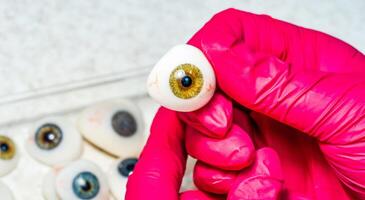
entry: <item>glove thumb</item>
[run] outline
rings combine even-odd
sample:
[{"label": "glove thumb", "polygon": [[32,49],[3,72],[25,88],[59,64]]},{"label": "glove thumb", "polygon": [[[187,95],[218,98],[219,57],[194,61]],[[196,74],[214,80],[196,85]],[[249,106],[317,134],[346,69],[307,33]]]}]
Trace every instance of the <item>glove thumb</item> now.
[{"label": "glove thumb", "polygon": [[187,155],[184,146],[184,129],[175,112],[161,107],[158,111],[153,121],[151,128],[151,133],[132,175],[129,177],[127,185],[126,200],[143,200],[147,199],[152,200],[175,200],[179,199],[179,191],[185,168]]}]

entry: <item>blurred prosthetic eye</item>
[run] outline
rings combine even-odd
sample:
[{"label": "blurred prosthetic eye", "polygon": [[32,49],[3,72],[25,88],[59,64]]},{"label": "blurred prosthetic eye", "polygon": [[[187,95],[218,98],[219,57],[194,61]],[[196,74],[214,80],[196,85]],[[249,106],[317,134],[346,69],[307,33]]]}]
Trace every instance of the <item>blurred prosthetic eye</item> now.
[{"label": "blurred prosthetic eye", "polygon": [[209,62],[201,51],[196,47],[189,45],[178,45],[165,54],[157,64],[155,65],[150,74],[147,81],[147,86],[150,96],[163,106],[176,111],[187,112],[193,111],[199,109],[209,102],[215,91],[216,82],[213,69]]},{"label": "blurred prosthetic eye", "polygon": [[70,162],[79,158],[81,154],[82,150],[82,137],[76,129],[71,122],[63,118],[57,117],[51,117],[49,118],[45,118],[35,123],[35,127],[31,130],[31,134],[26,142],[26,148],[30,155],[37,160],[45,164],[52,166],[57,166],[64,165]]},{"label": "blurred prosthetic eye", "polygon": [[128,158],[126,159],[118,160],[118,161],[112,164],[109,170],[108,175],[108,180],[111,192],[116,199],[123,200],[126,190],[127,178],[128,180],[129,175],[131,175],[138,160],[135,158]]},{"label": "blurred prosthetic eye", "polygon": [[3,200],[13,200],[14,198],[12,192],[9,187],[2,182],[0,180],[0,199]]},{"label": "blurred prosthetic eye", "polygon": [[47,123],[42,125],[38,128],[35,133],[35,141],[37,146],[42,149],[46,150],[50,150],[56,148],[61,143],[63,135],[62,131],[59,127],[58,125],[49,123]]},{"label": "blurred prosthetic eye", "polygon": [[51,171],[45,178],[43,184],[43,193],[44,197],[48,200],[57,200],[61,199],[74,200],[103,200],[108,199],[108,187],[107,182],[105,176],[100,168],[92,162],[84,160],[79,160],[71,163],[64,168],[56,171]]},{"label": "blurred prosthetic eye", "polygon": [[133,102],[126,100],[115,100],[97,104],[86,109],[82,113],[79,119],[78,126],[80,131],[86,139],[101,149],[113,155],[120,157],[138,156],[144,142],[144,126],[142,116],[140,110]]},{"label": "blurred prosthetic eye", "polygon": [[19,154],[16,145],[12,139],[4,135],[0,135],[0,176],[3,176],[9,173],[14,169],[16,168],[19,158]]}]

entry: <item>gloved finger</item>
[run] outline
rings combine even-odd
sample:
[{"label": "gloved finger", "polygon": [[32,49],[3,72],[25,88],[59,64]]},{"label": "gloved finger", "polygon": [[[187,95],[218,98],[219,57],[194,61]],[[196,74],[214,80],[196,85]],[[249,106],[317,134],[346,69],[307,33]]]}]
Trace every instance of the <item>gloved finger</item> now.
[{"label": "gloved finger", "polygon": [[[346,144],[321,144],[320,147],[322,151],[325,155],[331,166],[334,168],[338,178],[349,188],[351,189],[351,199],[365,199],[365,174],[364,170],[365,162],[365,157],[364,153],[365,145],[365,139],[352,143],[350,142]],[[351,131],[348,135],[352,135]],[[362,120],[362,124],[365,122]],[[355,127],[352,128],[355,129]]]},{"label": "gloved finger", "polygon": [[224,200],[226,199],[225,196],[214,195],[212,194],[205,193],[201,191],[197,190],[189,190],[191,191],[186,191],[180,194],[180,200]]},{"label": "gloved finger", "polygon": [[184,130],[182,125],[177,116],[176,112],[161,107],[158,111],[152,123],[150,136],[144,148],[132,175],[128,179],[126,196],[126,200],[143,200],[147,199],[152,200],[178,200],[180,186],[184,173],[187,155],[184,146]]},{"label": "gloved finger", "polygon": [[[248,65],[239,53],[250,51],[241,42],[220,55],[214,55],[215,66],[231,66],[229,70],[216,67],[217,75],[220,87],[227,95],[242,105],[250,109],[263,114],[285,124],[295,128],[317,139],[321,143],[321,148],[329,162],[336,172],[339,179],[360,198],[365,197],[365,171],[361,169],[365,162],[365,156],[361,152],[362,144],[365,139],[364,131],[365,127],[364,109],[365,96],[363,92],[365,88],[365,83],[362,74],[338,74],[334,73],[309,71],[304,70],[300,71],[294,69],[288,64],[275,57],[264,55],[257,60]],[[334,150],[340,150],[341,154]],[[239,82],[242,84],[234,84]]]},{"label": "gloved finger", "polygon": [[271,148],[275,149],[280,158],[284,174],[285,184],[285,190],[287,194],[283,199],[287,200],[296,199],[299,193],[301,198],[306,196],[310,199],[335,199],[348,200],[348,194],[344,191],[344,187],[340,182],[333,169],[328,163],[328,162],[321,151],[315,138],[309,137],[298,130],[296,130],[262,114],[255,112],[251,112],[250,116],[254,120],[256,125],[260,128],[260,133],[264,139],[265,143]]},{"label": "gloved finger", "polygon": [[220,89],[232,98],[244,106],[298,129],[318,139],[321,143],[321,149],[343,183],[355,193],[360,199],[365,197],[365,181],[362,166],[364,166],[364,154],[361,153],[365,136],[363,131],[365,122],[363,104],[365,98],[362,92],[365,88],[363,80],[365,68],[365,56],[355,49],[345,43],[325,34],[296,26],[264,16],[260,16],[230,9],[213,17],[189,42],[203,51],[213,66]]},{"label": "gloved finger", "polygon": [[[323,72],[303,71],[299,71],[293,72],[287,63],[285,63],[275,57],[269,56],[263,56],[259,60],[247,65],[247,62],[239,56],[240,53],[249,51],[245,45],[240,43],[215,58],[214,63],[218,66],[230,66],[230,70],[223,70],[217,73],[221,75],[220,85],[222,90],[236,101],[242,105],[300,130],[316,138],[325,143],[336,144],[346,143],[359,140],[365,136],[364,134],[359,134],[359,128],[353,125],[361,123],[363,118],[363,103],[365,100],[363,93],[365,83],[362,75],[348,74],[336,74]],[[352,131],[357,131],[352,137],[348,137]],[[235,84],[238,82],[242,84]]]},{"label": "gloved finger", "polygon": [[[200,30],[190,39],[188,43],[201,49],[210,60],[213,57],[210,52],[219,51],[224,51],[239,43],[243,43],[251,50],[256,53],[261,52],[278,58],[283,61],[291,64],[295,68],[305,69],[313,71],[317,71],[343,73],[352,73],[365,74],[365,58],[359,51],[342,41],[329,35],[313,30],[301,27],[263,15],[258,15],[233,9],[228,9],[217,14]],[[222,67],[227,69],[227,65]]]},{"label": "gloved finger", "polygon": [[183,113],[179,113],[179,117],[189,126],[193,128],[210,137],[217,138],[223,138],[226,134],[231,125],[232,121],[232,103],[229,99],[219,92],[216,92],[212,98],[209,103],[202,108],[198,110],[191,112]]},{"label": "gloved finger", "polygon": [[186,127],[186,148],[189,154],[193,157],[206,163],[219,168],[229,170],[238,170],[242,169],[247,166],[253,161],[254,157],[254,146],[248,134],[237,125],[233,124],[229,130],[226,136],[222,139],[218,139],[209,137],[190,127]]},{"label": "gloved finger", "polygon": [[278,156],[274,150],[270,148],[263,148],[258,150],[255,162],[252,166],[245,170],[241,172],[236,181],[233,185],[228,195],[227,200],[245,200],[258,199],[273,200],[280,199],[282,193],[283,187],[283,178],[281,166],[280,161]]},{"label": "gloved finger", "polygon": [[197,187],[201,190],[217,194],[228,194],[228,193],[236,179],[238,175],[238,171],[228,171],[219,169],[206,164],[202,162],[198,161],[195,166],[194,171],[194,182]]}]

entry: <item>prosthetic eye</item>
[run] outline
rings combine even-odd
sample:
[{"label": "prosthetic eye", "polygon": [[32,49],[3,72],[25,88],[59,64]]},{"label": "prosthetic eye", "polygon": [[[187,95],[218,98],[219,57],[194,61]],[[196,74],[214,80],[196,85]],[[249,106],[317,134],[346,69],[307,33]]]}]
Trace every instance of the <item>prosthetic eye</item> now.
[{"label": "prosthetic eye", "polygon": [[51,150],[57,147],[61,143],[63,135],[62,131],[58,125],[50,123],[49,123],[41,125],[36,131],[35,134],[35,141],[37,146],[42,149],[47,150]]},{"label": "prosthetic eye", "polygon": [[84,160],[79,160],[71,163],[65,167],[61,169],[56,171],[52,171],[45,177],[43,185],[43,193],[46,199],[49,200],[67,199],[70,200],[103,200],[108,199],[108,187],[107,182],[105,176],[100,168],[92,162]]},{"label": "prosthetic eye", "polygon": [[0,135],[0,176],[3,176],[9,173],[16,168],[19,158],[19,153],[17,149],[17,147],[13,140],[9,137],[4,135]]},{"label": "prosthetic eye", "polygon": [[202,52],[196,47],[189,45],[178,45],[165,54],[161,59],[154,67],[149,76],[147,82],[147,86],[150,96],[163,106],[176,111],[187,112],[193,111],[199,109],[209,102],[215,91],[216,83],[214,72],[212,67]]},{"label": "prosthetic eye", "polygon": [[59,117],[52,117],[48,118],[45,118],[35,123],[34,128],[32,129],[28,139],[26,142],[26,148],[30,155],[37,160],[41,162],[50,166],[57,166],[64,165],[70,162],[79,158],[82,152],[82,138],[80,134],[71,122],[63,118]]},{"label": "prosthetic eye", "polygon": [[119,160],[111,165],[111,166],[108,173],[108,180],[111,192],[116,199],[124,199],[124,197],[126,190],[126,186],[129,175],[131,175],[138,160],[137,158],[126,158],[128,159],[123,159]]},{"label": "prosthetic eye", "polygon": [[137,106],[129,100],[121,99],[122,100],[117,100],[100,103],[85,109],[79,118],[78,127],[83,136],[90,142],[97,146],[99,148],[117,157],[124,157],[137,156],[144,142],[144,125],[141,112]]},{"label": "prosthetic eye", "polygon": [[75,195],[82,199],[89,199],[93,198],[99,193],[100,187],[98,178],[91,172],[87,171],[83,171],[76,175],[72,182],[72,188]]}]

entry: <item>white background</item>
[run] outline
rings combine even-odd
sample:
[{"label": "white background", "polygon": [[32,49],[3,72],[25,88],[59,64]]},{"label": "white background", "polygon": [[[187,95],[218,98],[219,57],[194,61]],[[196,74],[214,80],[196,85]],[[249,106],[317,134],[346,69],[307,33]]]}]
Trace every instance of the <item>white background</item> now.
[{"label": "white background", "polygon": [[214,13],[227,8],[232,7],[257,13],[263,13],[304,26],[320,30],[341,38],[364,52],[365,48],[365,0],[305,0],[232,0],[228,1],[216,0],[10,0],[0,0],[0,96],[32,90],[56,84],[61,84],[107,74],[121,72],[127,69],[152,66],[161,55],[173,45],[186,42]]}]

